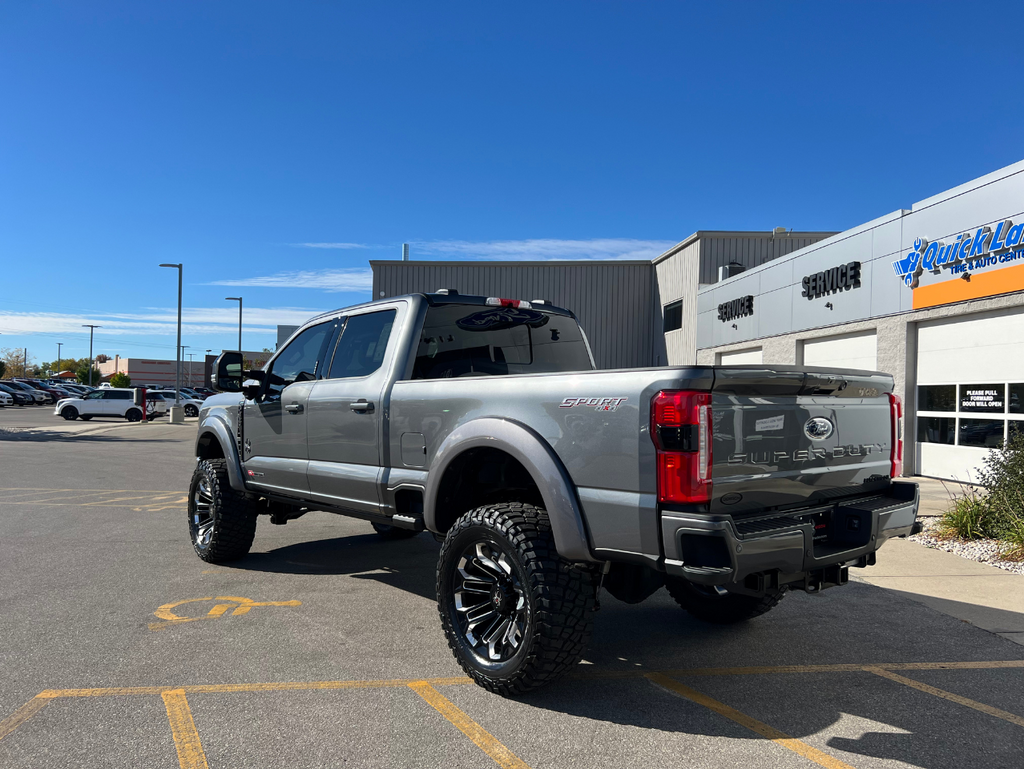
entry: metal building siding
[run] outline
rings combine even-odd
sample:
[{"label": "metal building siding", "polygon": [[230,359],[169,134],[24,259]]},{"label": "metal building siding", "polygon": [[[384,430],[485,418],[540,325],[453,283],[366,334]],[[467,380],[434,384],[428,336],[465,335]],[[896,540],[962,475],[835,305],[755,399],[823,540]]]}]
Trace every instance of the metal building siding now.
[{"label": "metal building siding", "polygon": [[[656,300],[652,321],[652,331],[659,348],[654,353],[655,363],[660,365],[693,364],[696,358],[697,284],[700,271],[702,240],[695,240],[668,258],[654,264]],[[664,334],[664,306],[678,300],[682,301],[682,327],[678,330]]]},{"label": "metal building siding", "polygon": [[603,369],[653,366],[651,355],[653,288],[652,265],[646,262],[496,263],[373,262],[373,299],[410,293],[435,291],[439,288],[453,288],[464,294],[531,299],[546,299],[575,313],[588,336],[598,367]]},{"label": "metal building siding", "polygon": [[699,283],[712,284],[718,281],[718,267],[732,263],[737,263],[748,269],[788,254],[824,239],[833,233],[822,233],[814,235],[786,235],[754,237],[746,236],[702,236],[699,241],[703,244]]}]

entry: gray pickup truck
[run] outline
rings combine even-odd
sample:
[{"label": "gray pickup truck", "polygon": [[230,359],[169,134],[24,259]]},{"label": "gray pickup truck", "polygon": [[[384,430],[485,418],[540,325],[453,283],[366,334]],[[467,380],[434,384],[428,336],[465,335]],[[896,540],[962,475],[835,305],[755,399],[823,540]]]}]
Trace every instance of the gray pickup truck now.
[{"label": "gray pickup truck", "polygon": [[315,509],[366,519],[383,538],[404,538],[428,530],[442,543],[435,584],[441,622],[457,662],[481,685],[500,694],[517,694],[549,682],[578,662],[588,640],[600,586],[627,603],[639,602],[663,587],[693,616],[712,622],[738,622],[768,612],[790,588],[813,592],[847,583],[849,567],[870,567],[882,542],[917,528],[918,486],[894,481],[902,467],[901,405],[890,376],[875,372],[778,366],[691,366],[595,371],[589,344],[573,313],[545,302],[466,296],[445,289],[341,309],[310,320],[259,370],[244,371],[240,353],[224,352],[215,364],[214,386],[222,392],[202,404],[188,507],[190,535],[198,557],[215,563],[247,555],[260,513],[279,525]]}]

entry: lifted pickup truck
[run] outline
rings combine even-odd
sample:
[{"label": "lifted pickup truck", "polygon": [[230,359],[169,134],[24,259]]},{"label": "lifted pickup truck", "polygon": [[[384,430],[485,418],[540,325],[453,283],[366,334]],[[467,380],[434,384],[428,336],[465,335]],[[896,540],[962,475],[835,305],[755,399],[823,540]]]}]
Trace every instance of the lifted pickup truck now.
[{"label": "lifted pickup truck", "polygon": [[637,603],[664,586],[691,615],[712,622],[738,622],[768,612],[790,588],[813,592],[847,583],[849,567],[869,567],[884,540],[914,531],[918,504],[917,484],[895,481],[902,469],[901,407],[890,376],[875,372],[778,366],[692,366],[596,371],[586,338],[573,313],[545,302],[462,296],[450,289],[359,305],[319,316],[301,327],[261,370],[243,371],[241,355],[225,351],[216,362],[214,384],[221,392],[202,403],[188,508],[190,536],[199,558],[216,563],[243,557],[251,547],[259,513],[279,525],[315,509],[366,519],[385,538],[402,538],[426,530],[442,541],[435,590],[442,626],[458,663],[483,687],[507,695],[548,683],[578,661],[587,643],[601,585],[619,600]]}]

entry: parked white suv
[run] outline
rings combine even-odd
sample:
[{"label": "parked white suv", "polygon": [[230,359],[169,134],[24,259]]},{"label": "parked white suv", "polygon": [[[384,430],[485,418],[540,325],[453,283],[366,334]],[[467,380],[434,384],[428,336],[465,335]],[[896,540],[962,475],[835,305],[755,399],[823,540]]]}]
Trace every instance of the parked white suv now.
[{"label": "parked white suv", "polygon": [[[103,388],[80,398],[61,399],[56,405],[54,413],[69,421],[80,418],[87,421],[96,416],[110,416],[121,417],[133,422],[141,421],[143,417],[142,408],[134,404],[134,390],[130,388]],[[166,404],[161,400],[149,399],[147,407],[147,416],[151,419],[166,413]]]}]

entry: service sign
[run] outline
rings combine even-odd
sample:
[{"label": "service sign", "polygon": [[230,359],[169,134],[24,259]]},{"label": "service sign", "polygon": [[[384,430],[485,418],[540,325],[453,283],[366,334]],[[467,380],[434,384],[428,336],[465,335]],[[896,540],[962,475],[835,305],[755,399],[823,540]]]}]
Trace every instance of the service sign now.
[{"label": "service sign", "polygon": [[920,277],[926,270],[937,276],[947,269],[952,276],[1007,265],[1024,259],[1024,223],[1015,224],[1008,219],[999,223],[994,231],[988,226],[961,233],[953,240],[946,242],[917,238],[912,251],[893,263],[894,270],[909,288],[917,288],[920,284]]},{"label": "service sign", "polygon": [[802,279],[802,296],[810,300],[840,291],[850,290],[861,286],[861,264],[858,260],[807,276]]},{"label": "service sign", "polygon": [[723,322],[727,322],[742,317],[754,315],[754,297],[750,295],[744,297],[727,302],[718,305],[718,318]]}]

